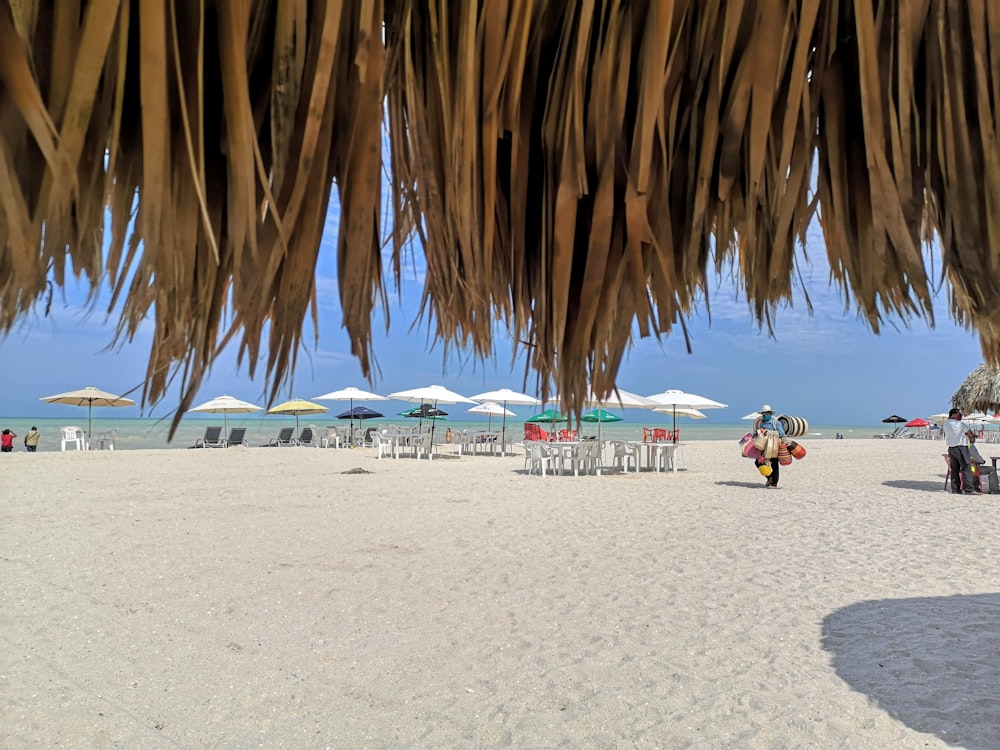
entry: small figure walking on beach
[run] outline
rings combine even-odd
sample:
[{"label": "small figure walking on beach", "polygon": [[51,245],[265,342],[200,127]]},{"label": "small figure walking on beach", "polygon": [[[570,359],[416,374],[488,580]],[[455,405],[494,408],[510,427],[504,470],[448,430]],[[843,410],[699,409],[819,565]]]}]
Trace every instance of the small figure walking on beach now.
[{"label": "small figure walking on beach", "polygon": [[[779,439],[785,437],[785,432],[781,422],[774,417],[774,412],[772,408],[769,404],[764,404],[760,410],[761,416],[755,421],[754,426],[755,430],[760,430],[773,431],[777,432]],[[769,461],[771,472],[767,477],[765,488],[777,488],[780,474],[780,464],[777,455],[759,460]]]},{"label": "small figure walking on beach", "polygon": [[36,452],[38,444],[40,438],[40,434],[36,426],[32,426],[24,439],[24,444],[28,452]]},{"label": "small figure walking on beach", "polygon": [[4,429],[0,438],[0,452],[8,453],[13,451],[13,440],[18,436],[11,429]]}]

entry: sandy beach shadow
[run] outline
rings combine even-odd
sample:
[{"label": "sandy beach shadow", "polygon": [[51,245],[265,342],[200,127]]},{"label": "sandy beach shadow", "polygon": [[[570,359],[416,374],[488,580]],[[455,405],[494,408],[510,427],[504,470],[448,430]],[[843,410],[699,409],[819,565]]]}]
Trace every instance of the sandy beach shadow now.
[{"label": "sandy beach shadow", "polygon": [[896,489],[911,490],[940,493],[944,491],[944,476],[942,475],[941,481],[913,480],[888,480],[883,482],[884,486]]},{"label": "sandy beach shadow", "polygon": [[918,731],[931,733],[945,741],[972,750],[994,750],[1000,746],[1000,617],[1000,593],[860,602],[836,611],[824,618],[822,645],[832,656],[832,665],[839,676],[855,690],[866,695],[897,720]]},{"label": "sandy beach shadow", "polygon": [[737,481],[733,480],[719,481],[715,482],[716,485],[721,486],[764,489],[764,485],[763,476],[759,481]]}]

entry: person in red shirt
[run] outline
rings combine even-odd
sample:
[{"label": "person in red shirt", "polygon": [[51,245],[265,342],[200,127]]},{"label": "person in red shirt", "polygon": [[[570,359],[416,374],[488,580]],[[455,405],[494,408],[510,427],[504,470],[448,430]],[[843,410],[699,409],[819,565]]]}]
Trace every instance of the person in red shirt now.
[{"label": "person in red shirt", "polygon": [[4,429],[0,438],[0,452],[13,452],[13,441],[18,435],[9,429]]}]

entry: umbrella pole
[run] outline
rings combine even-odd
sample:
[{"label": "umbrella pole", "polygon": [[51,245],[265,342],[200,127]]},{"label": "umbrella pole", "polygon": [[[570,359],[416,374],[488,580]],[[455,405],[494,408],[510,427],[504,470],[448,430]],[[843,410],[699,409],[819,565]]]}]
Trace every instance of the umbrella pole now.
[{"label": "umbrella pole", "polygon": [[502,429],[502,457],[505,457],[506,439],[505,440],[506,428],[506,420],[507,402],[505,399],[504,404],[503,424]]},{"label": "umbrella pole", "polygon": [[85,446],[86,451],[90,449],[90,444],[92,432],[92,407],[93,401],[88,399],[88,429]]},{"label": "umbrella pole", "polygon": [[349,439],[350,447],[354,448],[353,421],[353,398],[350,398],[349,404],[350,402],[349,421],[350,424],[349,429]]},{"label": "umbrella pole", "polygon": [[[428,451],[428,460],[432,459],[433,450],[435,434],[436,419],[432,418],[431,423],[430,443]],[[434,405],[434,409],[437,410],[437,399],[435,399]]]}]

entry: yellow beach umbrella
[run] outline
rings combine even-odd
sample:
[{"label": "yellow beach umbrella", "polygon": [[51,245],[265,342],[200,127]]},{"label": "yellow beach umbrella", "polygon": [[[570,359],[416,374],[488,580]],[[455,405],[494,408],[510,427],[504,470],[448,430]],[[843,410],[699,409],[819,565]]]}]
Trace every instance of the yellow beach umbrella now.
[{"label": "yellow beach umbrella", "polygon": [[302,399],[293,399],[274,406],[267,410],[266,414],[294,415],[296,419],[296,433],[299,433],[299,419],[300,415],[318,414],[328,412],[327,407]]}]

